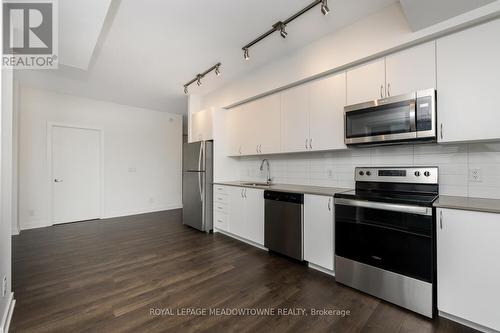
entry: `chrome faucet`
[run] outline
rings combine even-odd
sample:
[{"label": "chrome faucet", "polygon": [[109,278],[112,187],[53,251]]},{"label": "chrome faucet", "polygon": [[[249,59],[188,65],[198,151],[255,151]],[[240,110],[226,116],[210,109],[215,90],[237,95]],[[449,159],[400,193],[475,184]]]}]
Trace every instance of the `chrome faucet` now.
[{"label": "chrome faucet", "polygon": [[272,180],[270,173],[270,165],[268,160],[264,158],[260,166],[260,171],[263,171],[264,163],[266,163],[267,167],[267,171],[266,184],[269,185],[271,184]]}]

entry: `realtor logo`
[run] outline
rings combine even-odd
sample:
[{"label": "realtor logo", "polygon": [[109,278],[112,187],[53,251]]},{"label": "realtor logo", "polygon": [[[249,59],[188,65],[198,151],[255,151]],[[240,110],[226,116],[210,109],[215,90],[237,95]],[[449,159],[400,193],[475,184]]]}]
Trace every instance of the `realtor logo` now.
[{"label": "realtor logo", "polygon": [[21,69],[56,69],[58,64],[57,59],[58,42],[57,25],[58,12],[57,11],[57,0],[8,0],[3,2],[3,50],[2,67]]}]

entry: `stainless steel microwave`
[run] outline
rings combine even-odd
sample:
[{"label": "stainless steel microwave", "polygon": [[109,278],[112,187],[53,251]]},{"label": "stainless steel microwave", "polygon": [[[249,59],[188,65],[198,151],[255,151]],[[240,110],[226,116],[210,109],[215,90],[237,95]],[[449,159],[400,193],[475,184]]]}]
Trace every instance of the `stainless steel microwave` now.
[{"label": "stainless steel microwave", "polygon": [[425,90],[349,106],[344,107],[345,115],[345,143],[350,146],[357,145],[377,145],[394,144],[418,141],[424,141],[428,142],[436,141],[437,136],[436,131],[436,89]]}]

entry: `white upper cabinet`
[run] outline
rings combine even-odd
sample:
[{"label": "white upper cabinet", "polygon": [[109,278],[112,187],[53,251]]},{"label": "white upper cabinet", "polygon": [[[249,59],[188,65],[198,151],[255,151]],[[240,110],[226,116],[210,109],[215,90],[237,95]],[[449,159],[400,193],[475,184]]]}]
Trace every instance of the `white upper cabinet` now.
[{"label": "white upper cabinet", "polygon": [[250,141],[249,146],[255,149],[255,154],[261,154],[280,153],[281,144],[280,107],[281,98],[280,94],[275,94],[257,100],[248,104],[247,109],[248,113],[247,122],[243,125],[246,126],[249,133],[248,136]]},{"label": "white upper cabinet", "polygon": [[191,142],[203,141],[208,140],[213,140],[213,126],[212,113],[212,109],[207,109],[191,114]]},{"label": "white upper cabinet", "polygon": [[500,318],[498,301],[500,297],[500,289],[498,285],[500,278],[500,245],[498,241],[498,235],[500,235],[500,214],[486,213],[447,209],[438,209],[437,246],[437,294],[438,310],[480,325],[496,330],[500,330]]},{"label": "white upper cabinet", "polygon": [[382,58],[354,68],[347,71],[347,105],[356,104],[378,99],[385,98],[386,94],[385,85],[385,59]]},{"label": "white upper cabinet", "polygon": [[386,58],[386,95],[387,97],[410,93],[415,91],[424,90],[436,87],[436,64],[435,40],[388,56]]},{"label": "white upper cabinet", "polygon": [[304,195],[304,259],[309,262],[330,270],[334,270],[334,206],[333,197],[310,195]]},{"label": "white upper cabinet", "polygon": [[447,142],[491,140],[500,139],[499,114],[500,116],[498,97],[500,90],[500,45],[499,41],[500,19],[484,24],[437,40],[437,86],[438,142]]},{"label": "white upper cabinet", "polygon": [[284,91],[281,95],[281,152],[297,152],[304,151],[309,149],[309,109],[310,85],[303,85]]},{"label": "white upper cabinet", "polygon": [[227,138],[228,142],[227,147],[227,155],[232,156],[238,156],[242,155],[242,144],[243,146],[244,133],[241,132],[244,127],[243,124],[243,120],[244,106],[240,106],[229,110],[226,114],[225,122],[225,126],[227,133]]},{"label": "white upper cabinet", "polygon": [[318,80],[310,84],[309,137],[309,146],[311,150],[326,150],[345,149],[344,138],[344,108],[346,100],[346,73],[341,73],[327,78]]}]

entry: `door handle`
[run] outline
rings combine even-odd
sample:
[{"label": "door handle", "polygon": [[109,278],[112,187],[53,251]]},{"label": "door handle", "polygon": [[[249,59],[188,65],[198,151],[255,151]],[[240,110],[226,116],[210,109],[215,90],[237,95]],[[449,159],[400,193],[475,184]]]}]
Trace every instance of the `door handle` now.
[{"label": "door handle", "polygon": [[383,98],[383,89],[384,85],[382,84],[380,87],[380,97]]},{"label": "door handle", "polygon": [[63,180],[61,179],[54,179],[54,182],[57,183],[63,182]]},{"label": "door handle", "polygon": [[331,211],[331,203],[332,199],[330,198],[329,197],[328,206],[328,210]]},{"label": "door handle", "polygon": [[243,194],[244,189],[241,189],[241,193],[240,194],[242,198],[244,197]]},{"label": "door handle", "polygon": [[244,193],[243,191],[244,195],[244,198],[247,198],[247,189],[244,189]]},{"label": "door handle", "polygon": [[309,140],[309,145],[310,149],[313,149],[312,144],[313,139],[311,137]]},{"label": "door handle", "polygon": [[305,144],[305,148],[308,149],[308,140],[306,137]]},{"label": "door handle", "polygon": [[389,82],[387,85],[387,96],[390,97],[391,96],[390,91],[391,84]]},{"label": "door handle", "polygon": [[441,123],[440,126],[440,138],[443,139],[443,123]]},{"label": "door handle", "polygon": [[440,211],[440,229],[443,229],[443,213],[444,212]]}]

